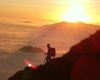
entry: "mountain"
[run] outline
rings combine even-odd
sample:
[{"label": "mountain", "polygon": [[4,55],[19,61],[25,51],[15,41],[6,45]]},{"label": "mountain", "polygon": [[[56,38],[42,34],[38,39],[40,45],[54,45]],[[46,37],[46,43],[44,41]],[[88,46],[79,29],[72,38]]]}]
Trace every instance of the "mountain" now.
[{"label": "mountain", "polygon": [[21,48],[20,47],[19,51],[27,52],[36,53],[45,53],[45,51],[40,48],[31,46],[25,46]]},{"label": "mountain", "polygon": [[79,42],[83,39],[89,36],[95,32],[96,30],[100,29],[100,26],[89,24],[84,23],[80,22],[75,23],[61,22],[59,23],[58,23],[46,25],[39,27],[36,33],[36,36],[34,37],[32,37],[32,41],[34,41],[32,43],[37,46],[41,46],[41,47],[45,48],[44,45],[48,43],[52,44],[52,46],[56,47],[59,51],[63,51],[65,52],[69,50],[71,46],[72,46]]},{"label": "mountain", "polygon": [[50,62],[46,63],[43,65],[37,66],[37,68],[25,67],[25,69],[17,72],[14,76],[11,77],[7,80],[100,80],[100,31],[99,29],[96,33],[87,38],[83,40],[77,44],[71,47],[70,51],[61,57],[56,58],[51,60]]}]

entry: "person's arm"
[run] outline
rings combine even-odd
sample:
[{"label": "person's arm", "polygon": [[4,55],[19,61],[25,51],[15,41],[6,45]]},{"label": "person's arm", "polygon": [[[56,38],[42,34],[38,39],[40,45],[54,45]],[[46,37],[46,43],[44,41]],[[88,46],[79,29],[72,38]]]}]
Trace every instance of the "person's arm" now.
[{"label": "person's arm", "polygon": [[51,49],[48,49],[46,54],[49,54],[50,50]]},{"label": "person's arm", "polygon": [[47,54],[49,53],[49,48],[47,51],[48,52],[44,54]]}]

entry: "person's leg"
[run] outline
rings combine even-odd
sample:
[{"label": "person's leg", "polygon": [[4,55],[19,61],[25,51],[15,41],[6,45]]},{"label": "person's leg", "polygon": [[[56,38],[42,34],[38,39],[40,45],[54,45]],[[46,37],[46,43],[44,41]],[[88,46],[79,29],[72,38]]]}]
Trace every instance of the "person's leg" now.
[{"label": "person's leg", "polygon": [[47,56],[46,58],[46,62],[49,62],[51,60],[51,56]]},{"label": "person's leg", "polygon": [[51,56],[49,56],[49,62],[51,60]]},{"label": "person's leg", "polygon": [[46,62],[48,62],[48,57],[46,57]]}]

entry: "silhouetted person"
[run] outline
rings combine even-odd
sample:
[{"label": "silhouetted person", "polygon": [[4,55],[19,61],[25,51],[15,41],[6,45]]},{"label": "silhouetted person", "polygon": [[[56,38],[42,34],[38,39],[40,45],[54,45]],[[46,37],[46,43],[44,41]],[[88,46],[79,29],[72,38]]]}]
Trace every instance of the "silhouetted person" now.
[{"label": "silhouetted person", "polygon": [[48,48],[46,55],[47,54],[46,58],[46,62],[50,61],[51,59],[51,57],[55,57],[56,53],[55,48],[50,47],[50,44],[47,44],[47,48]]}]

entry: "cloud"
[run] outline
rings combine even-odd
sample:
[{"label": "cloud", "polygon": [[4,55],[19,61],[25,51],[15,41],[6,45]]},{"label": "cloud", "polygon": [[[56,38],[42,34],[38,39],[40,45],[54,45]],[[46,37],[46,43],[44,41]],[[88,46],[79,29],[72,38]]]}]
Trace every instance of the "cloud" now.
[{"label": "cloud", "polygon": [[28,23],[29,24],[34,22],[28,21],[19,21],[17,22],[24,23]]}]

